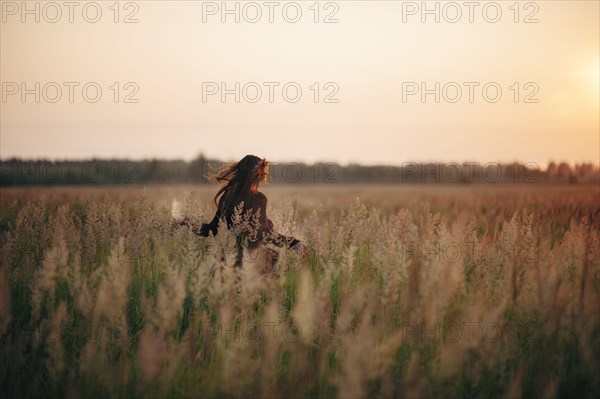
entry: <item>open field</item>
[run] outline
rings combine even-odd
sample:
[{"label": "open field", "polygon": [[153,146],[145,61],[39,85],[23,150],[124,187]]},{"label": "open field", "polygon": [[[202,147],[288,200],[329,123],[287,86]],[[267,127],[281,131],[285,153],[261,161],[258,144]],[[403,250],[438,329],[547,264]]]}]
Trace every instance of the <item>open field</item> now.
[{"label": "open field", "polygon": [[71,187],[2,189],[0,200],[0,332],[0,385],[4,397],[309,397],[598,397],[600,393],[600,192],[599,186],[543,186],[537,184],[505,186],[454,186],[312,185],[267,186],[263,191],[269,198],[269,215],[279,232],[302,239],[312,251],[306,259],[291,251],[281,250],[276,270],[264,270],[263,251],[246,254],[240,273],[240,294],[236,294],[231,233],[200,239],[185,228],[170,230],[172,200],[179,200],[183,212],[198,223],[212,218],[215,186]]}]

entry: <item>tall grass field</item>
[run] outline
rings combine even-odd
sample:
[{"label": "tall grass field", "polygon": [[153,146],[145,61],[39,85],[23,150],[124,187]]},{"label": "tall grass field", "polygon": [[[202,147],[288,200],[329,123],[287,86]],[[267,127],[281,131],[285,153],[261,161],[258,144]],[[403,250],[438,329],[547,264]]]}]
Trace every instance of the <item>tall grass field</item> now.
[{"label": "tall grass field", "polygon": [[600,398],[600,188],[596,186],[403,186],[335,185],[324,187],[292,185],[266,187],[270,217],[279,233],[299,238],[311,249],[308,257],[301,257],[293,250],[275,248],[280,255],[273,266],[268,248],[245,252],[242,267],[235,269],[235,236],[222,228],[216,237],[198,237],[185,227],[171,228],[172,215],[187,215],[194,223],[209,222],[215,211],[210,202],[216,187],[173,186],[3,189],[0,201],[0,389],[4,398],[55,397],[77,398],[138,397],[195,398],[514,398],[545,397]]}]

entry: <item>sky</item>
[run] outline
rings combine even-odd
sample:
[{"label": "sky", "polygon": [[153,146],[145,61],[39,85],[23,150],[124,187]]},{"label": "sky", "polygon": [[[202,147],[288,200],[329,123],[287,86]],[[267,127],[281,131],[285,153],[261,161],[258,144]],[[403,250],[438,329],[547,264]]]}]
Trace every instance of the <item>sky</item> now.
[{"label": "sky", "polygon": [[77,2],[72,8],[62,3],[1,1],[0,78],[3,87],[0,108],[0,157],[75,159],[94,157],[191,159],[201,152],[212,158],[234,160],[250,153],[274,160],[355,162],[366,164],[399,164],[412,161],[534,162],[540,164],[556,161],[600,163],[599,1],[594,1],[478,2],[469,7],[465,2],[353,1],[242,2],[158,1],[119,2],[116,8],[113,1]]}]

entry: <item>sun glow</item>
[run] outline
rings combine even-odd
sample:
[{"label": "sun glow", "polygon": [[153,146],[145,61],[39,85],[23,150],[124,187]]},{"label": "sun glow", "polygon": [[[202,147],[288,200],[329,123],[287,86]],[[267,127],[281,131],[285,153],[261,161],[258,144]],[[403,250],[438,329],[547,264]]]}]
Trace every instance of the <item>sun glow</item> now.
[{"label": "sun glow", "polygon": [[594,66],[588,69],[578,71],[575,76],[582,78],[589,79],[591,86],[594,90],[596,97],[600,94],[600,59],[597,59]]}]

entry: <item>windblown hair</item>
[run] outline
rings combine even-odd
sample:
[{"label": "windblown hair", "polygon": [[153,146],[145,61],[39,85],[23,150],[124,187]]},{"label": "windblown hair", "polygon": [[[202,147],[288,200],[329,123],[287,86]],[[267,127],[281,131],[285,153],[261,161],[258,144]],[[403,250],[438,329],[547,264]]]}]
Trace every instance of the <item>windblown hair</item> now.
[{"label": "windblown hair", "polygon": [[210,180],[223,184],[213,199],[214,204],[220,207],[224,215],[230,215],[238,204],[243,201],[247,203],[250,196],[255,196],[258,191],[259,185],[265,181],[268,175],[268,161],[264,158],[260,158],[253,155],[247,155],[238,162],[227,166],[210,176]]}]

